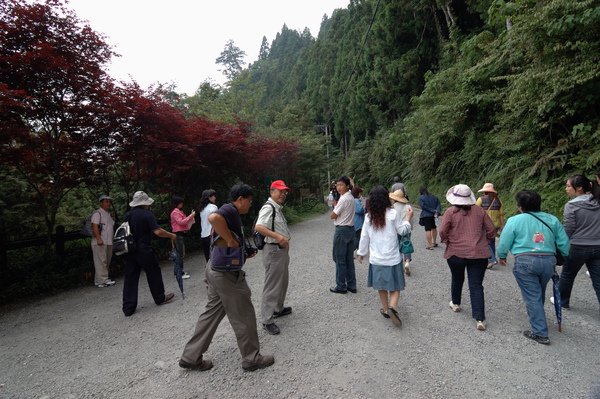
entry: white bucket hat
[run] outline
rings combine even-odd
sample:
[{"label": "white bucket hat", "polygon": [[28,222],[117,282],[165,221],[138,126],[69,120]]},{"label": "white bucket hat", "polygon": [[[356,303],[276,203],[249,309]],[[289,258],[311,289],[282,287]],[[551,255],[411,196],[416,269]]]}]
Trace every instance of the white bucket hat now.
[{"label": "white bucket hat", "polygon": [[152,205],[154,201],[153,199],[148,196],[145,192],[141,191],[137,191],[133,196],[133,200],[128,204],[133,208],[134,207],[145,205]]},{"label": "white bucket hat", "polygon": [[476,201],[475,197],[471,189],[467,185],[463,184],[459,184],[452,187],[447,191],[446,198],[449,203],[453,205],[474,205]]}]

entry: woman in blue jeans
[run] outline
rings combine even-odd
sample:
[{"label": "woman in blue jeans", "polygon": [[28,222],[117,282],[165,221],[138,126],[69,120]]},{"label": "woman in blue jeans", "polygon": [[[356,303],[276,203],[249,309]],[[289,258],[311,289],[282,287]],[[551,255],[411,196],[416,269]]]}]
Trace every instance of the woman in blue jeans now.
[{"label": "woman in blue jeans", "polygon": [[598,301],[600,304],[600,205],[597,198],[592,195],[592,182],[583,175],[576,175],[569,178],[566,183],[566,194],[572,198],[564,207],[563,225],[571,243],[569,254],[560,276],[559,288],[562,307],[569,308],[572,289],[575,278],[584,263],[587,266]]},{"label": "woman in blue jeans", "polygon": [[544,307],[546,287],[554,272],[554,267],[556,263],[556,247],[565,257],[569,251],[569,240],[563,226],[555,216],[541,211],[541,197],[537,192],[525,190],[517,193],[516,198],[517,206],[521,214],[509,218],[501,234],[497,251],[501,265],[505,266],[508,250],[512,253],[515,259],[513,273],[520,288],[527,312],[531,328],[523,332],[524,336],[541,344],[549,345],[548,330]]}]

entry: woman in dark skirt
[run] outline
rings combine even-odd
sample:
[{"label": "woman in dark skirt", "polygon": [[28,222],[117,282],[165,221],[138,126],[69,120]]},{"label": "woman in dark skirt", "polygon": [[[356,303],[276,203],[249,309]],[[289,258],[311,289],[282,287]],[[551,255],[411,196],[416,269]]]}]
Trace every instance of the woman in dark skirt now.
[{"label": "woman in dark skirt", "polygon": [[363,225],[357,257],[360,263],[369,254],[368,286],[378,290],[382,307],[380,311],[384,318],[391,318],[392,322],[399,327],[403,324],[398,315],[397,308],[400,292],[406,286],[399,247],[398,235],[407,235],[411,229],[410,220],[413,213],[412,209],[408,209],[404,220],[397,220],[396,212],[391,206],[388,189],[378,185],[370,191],[367,202],[367,214]]}]

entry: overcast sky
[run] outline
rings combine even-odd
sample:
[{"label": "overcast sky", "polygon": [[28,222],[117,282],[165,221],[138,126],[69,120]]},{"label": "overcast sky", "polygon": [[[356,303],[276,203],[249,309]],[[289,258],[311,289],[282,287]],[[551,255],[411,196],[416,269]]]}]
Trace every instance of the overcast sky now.
[{"label": "overcast sky", "polygon": [[246,52],[246,63],[253,62],[257,59],[262,39],[266,35],[269,45],[285,23],[289,28],[301,31],[307,26],[316,38],[324,14],[330,16],[335,8],[346,8],[350,0],[161,0],[70,0],[69,5],[81,19],[88,20],[95,31],[105,34],[109,43],[121,57],[114,58],[110,70],[111,75],[120,80],[135,79],[143,88],[157,82],[177,84],[177,92],[193,94],[201,83],[209,77],[217,83],[223,83],[225,79],[215,62],[228,39],[232,39],[239,48]]}]

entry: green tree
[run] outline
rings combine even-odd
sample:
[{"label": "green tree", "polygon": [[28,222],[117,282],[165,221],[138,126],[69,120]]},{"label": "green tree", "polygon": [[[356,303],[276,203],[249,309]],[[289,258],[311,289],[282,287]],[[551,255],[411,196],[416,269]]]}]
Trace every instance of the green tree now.
[{"label": "green tree", "polygon": [[226,43],[224,49],[216,60],[216,63],[221,65],[225,68],[221,70],[228,79],[232,79],[242,71],[244,63],[245,52],[235,45],[234,41],[230,39]]}]

